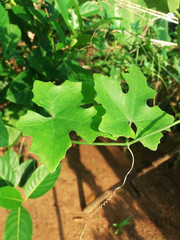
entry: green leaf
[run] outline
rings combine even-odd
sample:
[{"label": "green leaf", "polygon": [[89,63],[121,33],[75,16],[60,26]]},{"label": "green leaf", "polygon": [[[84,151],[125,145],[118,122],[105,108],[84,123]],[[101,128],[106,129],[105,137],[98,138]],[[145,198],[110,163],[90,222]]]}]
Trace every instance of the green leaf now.
[{"label": "green leaf", "polygon": [[[102,75],[95,74],[95,89],[97,93],[96,101],[101,104],[105,108],[106,112],[102,118],[102,121],[99,127],[101,131],[106,132],[118,137],[119,136],[138,138],[144,137],[148,134],[154,132],[167,126],[171,124],[174,120],[173,116],[170,115],[162,111],[158,106],[150,107],[146,103],[148,99],[153,99],[156,94],[155,91],[148,87],[146,79],[138,67],[133,66],[129,69],[129,73],[123,73],[123,76],[127,83],[129,87],[128,93],[123,92],[119,81],[115,81],[109,78]],[[144,138],[140,141],[143,145],[155,151],[162,135],[160,132],[150,137]],[[136,134],[131,127],[131,123],[134,123],[137,129]]]},{"label": "green leaf", "polygon": [[1,4],[0,6],[0,17],[1,15],[0,20],[0,43],[4,38],[4,34],[8,25],[9,25],[9,17],[7,12]]},{"label": "green leaf", "polygon": [[112,225],[116,228],[115,232],[116,236],[119,232],[119,230],[122,230],[124,226],[129,225],[131,220],[132,220],[132,217],[128,217],[130,218],[127,218],[122,221],[118,223],[113,223]]},{"label": "green leaf", "polygon": [[28,135],[33,137],[33,143],[32,141],[31,151],[37,153],[40,158],[40,161],[47,167],[49,171],[54,171],[57,166],[59,162],[65,155],[67,150],[71,145],[71,141],[69,137],[69,132],[74,131],[83,138],[86,142],[93,142],[96,138],[100,134],[99,131],[91,128],[92,118],[96,116],[97,110],[93,107],[85,109],[80,107],[83,103],[82,101],[84,97],[81,92],[82,84],[78,82],[74,82],[66,81],[60,86],[56,86],[51,83],[46,83],[38,81],[35,82],[33,90],[34,96],[33,101],[40,106],[44,108],[50,115],[50,117],[45,117],[37,113],[30,111],[28,111],[26,115],[22,117],[17,121],[16,126],[17,128],[22,130],[23,134]]},{"label": "green leaf", "polygon": [[77,14],[79,25],[80,31],[82,29],[83,25],[83,23],[81,15],[79,10],[79,6],[77,5],[79,5],[78,0],[73,0],[73,4],[75,9],[76,14]]},{"label": "green leaf", "polygon": [[171,39],[169,35],[169,30],[168,23],[167,21],[162,19],[158,19],[155,24],[154,26],[155,32],[156,30],[157,39],[160,40],[167,41],[171,41]]},{"label": "green leaf", "polygon": [[66,44],[66,37],[64,32],[60,25],[56,20],[55,18],[52,22],[51,20],[51,22],[54,28],[57,32],[58,35],[60,39],[63,43],[64,47]]},{"label": "green leaf", "polygon": [[171,13],[172,11],[172,13],[180,7],[180,0],[168,0],[168,6]]},{"label": "green leaf", "polygon": [[0,190],[0,206],[1,206],[7,209],[12,209],[17,208],[21,205],[22,201],[22,198],[20,192],[16,189],[10,186],[4,186],[6,187],[1,187]]},{"label": "green leaf", "polygon": [[13,56],[15,50],[21,38],[21,31],[18,26],[13,24],[9,24],[4,32],[4,36],[3,36],[1,44],[2,48],[2,52],[9,58]]},{"label": "green leaf", "polygon": [[7,150],[4,156],[4,159],[6,162],[7,163],[11,166],[14,171],[19,167],[19,158],[17,154],[13,151],[9,149],[10,150]]},{"label": "green leaf", "polygon": [[20,73],[12,82],[9,87],[6,95],[6,99],[14,103],[20,104],[23,105],[29,105],[33,96],[32,91],[34,79],[33,80],[33,76],[29,71],[25,71],[21,73]]},{"label": "green leaf", "polygon": [[[56,70],[53,64],[53,62],[51,58],[46,56],[41,56],[37,54],[33,54],[35,55],[29,56],[27,58],[29,63],[31,67],[38,71],[39,73],[44,75],[44,76],[50,80],[54,78],[55,78],[56,74]],[[32,83],[32,79],[30,82]],[[30,98],[31,97],[27,98],[30,99]],[[30,87],[31,89],[31,86]]]},{"label": "green leaf", "polygon": [[93,3],[89,1],[86,2],[80,6],[79,10],[81,15],[81,16],[86,17],[90,17],[90,16],[98,14],[100,10],[100,7]]},{"label": "green leaf", "polygon": [[61,169],[60,164],[57,168],[55,172],[51,173],[49,173],[49,172],[45,166],[41,165],[40,167],[35,170],[35,171],[31,176],[26,183],[25,188],[25,193],[26,199],[31,198],[36,198],[40,197],[49,191],[54,185],[59,176]]},{"label": "green leaf", "polygon": [[[1,119],[0,120],[0,147],[4,147],[12,145],[17,139],[19,137],[20,133],[18,130],[9,126],[4,125]],[[0,119],[2,114],[0,111]]]},{"label": "green leaf", "polygon": [[18,186],[23,187],[27,180],[31,175],[37,167],[37,162],[35,160],[31,159],[28,160],[22,163],[21,164],[16,171],[16,180],[15,185],[20,185]]},{"label": "green leaf", "polygon": [[31,240],[32,238],[32,233],[33,229],[32,220],[30,215],[27,210],[22,207],[20,207],[17,209],[12,210],[7,219],[4,231],[3,240]]},{"label": "green leaf", "polygon": [[70,30],[74,33],[75,33],[75,32],[72,26],[69,21],[69,15],[68,8],[65,1],[59,0],[55,0],[56,4],[57,4],[57,8],[61,14],[66,24]]},{"label": "green leaf", "polygon": [[166,13],[170,12],[169,11],[167,0],[157,0],[159,1],[155,0],[144,0],[144,1],[146,4],[148,8],[154,8],[159,11],[161,11]]},{"label": "green leaf", "polygon": [[13,12],[16,16],[20,18],[26,22],[29,23],[33,20],[33,16],[29,14],[27,14],[27,11],[25,7],[20,5],[15,5],[17,6],[11,6],[11,8]]},{"label": "green leaf", "polygon": [[4,157],[0,157],[0,177],[6,184],[7,185],[14,185],[15,181],[15,173],[11,165],[10,164],[9,160],[8,162],[7,159]]}]

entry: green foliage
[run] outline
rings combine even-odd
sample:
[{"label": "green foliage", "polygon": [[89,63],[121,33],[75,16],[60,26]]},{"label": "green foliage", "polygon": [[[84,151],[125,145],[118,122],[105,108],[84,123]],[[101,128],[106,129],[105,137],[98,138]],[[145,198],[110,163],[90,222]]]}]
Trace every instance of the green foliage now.
[{"label": "green foliage", "polygon": [[16,240],[31,240],[32,238],[32,228],[33,230],[32,222],[31,218],[27,210],[22,207],[18,207],[20,208],[14,209],[12,210],[7,219],[5,227],[4,232],[3,240],[7,240],[11,239]]},{"label": "green foliage", "polygon": [[[65,155],[67,150],[71,145],[71,141],[69,137],[69,132],[73,130],[87,142],[93,142],[100,133],[97,127],[92,128],[91,126],[93,117],[96,122],[96,118],[97,110],[93,107],[86,109],[80,107],[83,103],[83,96],[81,92],[81,83],[77,83],[68,81],[64,82],[61,86],[56,86],[51,83],[43,83],[39,81],[36,81],[33,90],[34,96],[33,101],[37,104],[45,109],[50,116],[43,116],[34,112],[30,111],[24,116],[16,123],[16,127],[20,130],[26,135],[33,136],[33,141],[32,145],[31,150],[39,155],[42,163],[47,167],[49,171],[54,171],[57,166],[59,162]],[[66,102],[66,105],[63,104]]]},{"label": "green foliage", "polygon": [[[16,0],[5,0],[0,5],[0,107],[1,111],[0,116],[0,147],[7,147],[4,157],[0,157],[0,202],[1,206],[12,210],[7,220],[3,239],[32,239],[32,221],[29,214],[21,205],[26,199],[40,197],[52,188],[57,180],[61,170],[59,162],[65,155],[67,150],[72,144],[71,131],[75,131],[85,141],[84,144],[92,144],[95,139],[100,136],[115,140],[120,136],[126,137],[125,142],[121,145],[128,146],[138,141],[150,149],[155,150],[162,136],[161,131],[179,123],[179,121],[173,123],[174,119],[169,113],[174,115],[176,120],[179,116],[179,108],[177,94],[179,85],[179,50],[151,45],[153,40],[169,41],[180,44],[179,24],[172,33],[167,21],[163,19],[156,20],[149,13],[135,14],[130,11],[130,5],[122,5],[116,1],[106,2],[99,0],[95,1],[79,0],[47,0],[43,1],[33,0],[26,1]],[[19,156],[9,149],[15,144],[21,134],[33,136],[31,150],[37,154],[44,165],[37,168],[37,162],[31,159],[24,161],[20,161]],[[165,12],[174,12],[179,19],[177,10],[179,6],[179,0],[162,0],[158,1],[150,0],[137,0],[136,3],[144,7],[149,7]],[[17,186],[22,187],[25,191],[25,199],[23,200]],[[154,98],[153,106],[148,106],[147,100]],[[162,110],[155,103],[156,90],[158,90],[157,101]],[[125,225],[115,225],[118,229]],[[158,89],[158,82],[162,83]],[[135,139],[129,141],[129,137]]]},{"label": "green foliage", "polygon": [[132,217],[128,217],[130,218],[127,218],[122,221],[118,223],[113,223],[113,227],[117,228],[116,229],[115,232],[116,236],[119,232],[119,230],[122,231],[124,226],[125,226],[129,225],[131,220],[132,220]]},{"label": "green foliage", "polygon": [[[147,100],[155,97],[156,92],[147,86],[146,80],[139,68],[133,66],[129,69],[129,73],[123,73],[123,76],[129,87],[129,91],[125,94],[122,90],[119,81],[115,81],[101,75],[95,75],[95,87],[97,94],[96,101],[101,104],[105,108],[106,112],[102,119],[99,128],[102,131],[110,134],[117,137],[122,136],[134,138],[140,138],[144,137],[140,142],[145,146],[155,151],[162,135],[163,134],[159,133],[155,134],[149,138],[144,136],[148,135],[148,134],[171,124],[175,120],[172,116],[167,114],[158,108],[158,106],[151,107],[147,106]],[[134,123],[137,129],[135,134],[132,129],[131,124]]]},{"label": "green foliage", "polygon": [[12,82],[9,87],[6,95],[6,99],[14,103],[24,105],[29,105],[33,96],[32,91],[33,83],[34,79],[33,74],[32,74],[28,71],[24,71],[18,75]]},{"label": "green foliage", "polygon": [[[16,141],[20,134],[20,132],[14,128],[9,126],[5,125],[4,124],[1,120],[2,119],[0,119],[0,133],[1,131],[0,140],[0,147],[10,146],[11,145]],[[0,118],[1,118],[2,112],[1,114],[0,112]]]},{"label": "green foliage", "polygon": [[24,188],[25,189],[25,193],[26,199],[31,198],[36,198],[41,196],[48,192],[54,185],[59,176],[61,169],[60,165],[59,165],[54,173],[49,173],[49,172],[43,165],[36,169],[36,170],[27,181]]},{"label": "green foliage", "polygon": [[[43,83],[36,80],[33,90],[34,96],[33,101],[37,104],[45,109],[48,114],[47,116],[43,116],[34,112],[30,111],[16,122],[16,127],[26,135],[34,136],[31,150],[39,155],[41,162],[47,167],[49,171],[54,171],[60,160],[64,157],[67,150],[71,145],[71,141],[69,137],[69,132],[73,130],[87,142],[93,142],[97,136],[108,136],[116,139],[120,136],[135,138],[140,139],[143,145],[155,151],[162,135],[159,130],[159,132],[150,137],[146,136],[173,123],[174,118],[161,110],[157,106],[151,107],[147,107],[147,100],[155,98],[156,92],[147,86],[146,80],[138,67],[133,66],[129,69],[129,73],[123,74],[123,76],[129,86],[129,90],[127,94],[123,93],[119,81],[115,81],[104,76],[100,75],[94,75],[95,80],[96,102],[100,104],[104,107],[106,112],[102,113],[102,108],[98,105],[88,108],[81,108],[83,97],[81,93],[81,84],[67,81],[58,87],[50,83]],[[137,130],[135,134],[131,126],[133,122],[136,126]],[[102,114],[102,122],[100,122]],[[66,101],[66,106],[63,105]],[[103,133],[110,135],[104,135]]]},{"label": "green foliage", "polygon": [[20,192],[16,189],[10,186],[4,186],[6,187],[1,187],[0,190],[0,206],[1,206],[7,209],[12,209],[17,208],[21,205],[22,201],[22,198]]},{"label": "green foliage", "polygon": [[170,12],[174,12],[176,10],[180,7],[180,0],[168,0],[168,4],[169,10]]},{"label": "green foliage", "polygon": [[[29,198],[36,198],[41,196],[48,192],[54,185],[58,178],[61,170],[60,164],[54,173],[49,173],[49,171],[42,165],[36,169],[37,165],[35,161],[31,159],[20,163],[20,159],[16,153],[8,149],[3,157],[0,157],[0,206],[4,208],[12,210],[7,219],[5,228],[4,233],[4,239],[32,239],[32,221],[30,216],[28,212],[21,205]],[[23,200],[20,192],[16,188],[17,185],[24,188],[25,194],[25,199]]]}]

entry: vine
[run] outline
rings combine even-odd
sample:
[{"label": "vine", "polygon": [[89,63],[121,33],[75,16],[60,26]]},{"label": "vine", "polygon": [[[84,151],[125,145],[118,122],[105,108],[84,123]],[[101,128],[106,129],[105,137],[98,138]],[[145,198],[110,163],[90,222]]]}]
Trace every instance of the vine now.
[{"label": "vine", "polygon": [[[65,157],[68,149],[74,144],[101,146],[125,146],[129,151],[132,158],[131,168],[125,176],[121,185],[114,189],[113,193],[88,217],[80,237],[82,239],[91,218],[101,210],[115,195],[118,190],[123,187],[134,165],[134,156],[131,150],[130,146],[138,142],[142,143],[145,147],[155,151],[161,139],[163,130],[171,131],[169,129],[180,123],[178,110],[178,106],[171,104],[169,95],[167,105],[172,107],[169,113],[161,110],[161,104],[155,105],[156,92],[152,83],[161,81],[165,85],[168,95],[172,94],[168,89],[172,80],[179,84],[178,54],[174,57],[165,53],[159,48],[153,48],[152,44],[160,46],[171,46],[175,52],[180,44],[180,28],[178,8],[180,1],[167,0],[160,4],[148,0],[136,1],[141,5],[122,0],[113,2],[105,1],[70,0],[66,1],[58,0],[2,0],[0,6],[0,110],[0,145],[6,153],[0,159],[0,206],[11,210],[6,222],[3,239],[8,240],[16,236],[16,240],[23,239],[25,228],[27,240],[31,240],[33,230],[31,217],[27,210],[22,206],[25,201],[40,197],[50,190],[54,185],[61,171],[60,161]],[[36,161],[32,159],[25,161],[21,155],[26,135],[33,138],[31,152],[36,153],[42,165],[38,167]],[[158,17],[162,22],[166,39],[156,39],[160,34],[156,21]],[[167,20],[177,26],[175,32],[170,37]],[[10,150],[17,142],[22,137],[18,154]],[[73,130],[83,140],[79,141],[71,139],[70,134]],[[107,138],[109,142],[103,143],[94,141],[99,137]],[[125,142],[121,143],[116,142],[119,137],[124,137]],[[24,188],[24,199],[17,187]],[[148,99],[153,100],[153,107],[148,106]],[[88,54],[93,47],[93,53],[87,58],[84,54]],[[175,15],[170,17],[167,12],[174,12]],[[93,75],[92,72],[100,72]],[[149,11],[148,7],[154,9]],[[134,12],[139,12],[135,16]]]}]

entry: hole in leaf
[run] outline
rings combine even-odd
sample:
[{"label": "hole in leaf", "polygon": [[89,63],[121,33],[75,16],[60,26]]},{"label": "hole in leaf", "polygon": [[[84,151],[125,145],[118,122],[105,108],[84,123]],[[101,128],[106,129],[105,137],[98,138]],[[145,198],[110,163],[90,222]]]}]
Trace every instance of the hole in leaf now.
[{"label": "hole in leaf", "polygon": [[153,107],[154,105],[154,99],[148,99],[146,102],[146,103],[149,107]]},{"label": "hole in leaf", "polygon": [[123,93],[126,93],[124,94],[128,93],[129,89],[129,86],[125,80],[121,80],[121,86]]},{"label": "hole in leaf", "polygon": [[135,133],[137,132],[137,128],[135,124],[132,122],[131,125],[131,127]]},{"label": "hole in leaf", "polygon": [[33,110],[41,115],[45,117],[52,117],[50,113],[44,108],[40,106],[39,106],[36,104],[33,105]]},{"label": "hole in leaf", "polygon": [[95,104],[92,103],[88,103],[90,104],[85,104],[79,106],[84,109],[85,109],[89,108]]}]

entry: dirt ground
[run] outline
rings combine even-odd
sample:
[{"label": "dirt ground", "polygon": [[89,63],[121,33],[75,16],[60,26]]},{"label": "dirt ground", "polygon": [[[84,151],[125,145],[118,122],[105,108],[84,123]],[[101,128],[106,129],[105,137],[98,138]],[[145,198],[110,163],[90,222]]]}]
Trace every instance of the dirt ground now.
[{"label": "dirt ground", "polygon": [[[102,147],[80,145],[76,145],[68,150],[66,158],[61,161],[62,170],[60,176],[53,189],[39,199],[29,200],[23,205],[29,211],[33,221],[33,240],[78,240],[84,227],[84,221],[89,215],[81,211],[98,196],[118,182],[122,181],[131,164],[131,157],[127,150],[119,147]],[[134,180],[135,188],[131,185],[130,178],[125,185],[105,207],[88,222],[87,228],[82,239],[92,240],[180,240],[180,162],[174,156],[171,160],[161,165],[157,168]],[[135,165],[133,173],[149,164],[170,151],[175,147],[174,138],[172,134],[168,134],[159,146],[158,151],[154,152],[144,148],[141,144],[137,144],[131,147],[135,157]],[[129,217],[133,217],[129,225],[125,226],[119,234],[115,235],[115,229],[111,224],[120,222]],[[3,239],[3,231],[8,214],[7,210],[0,208],[0,239]],[[26,159],[34,157],[29,151],[29,137],[24,142],[23,153]]]}]

